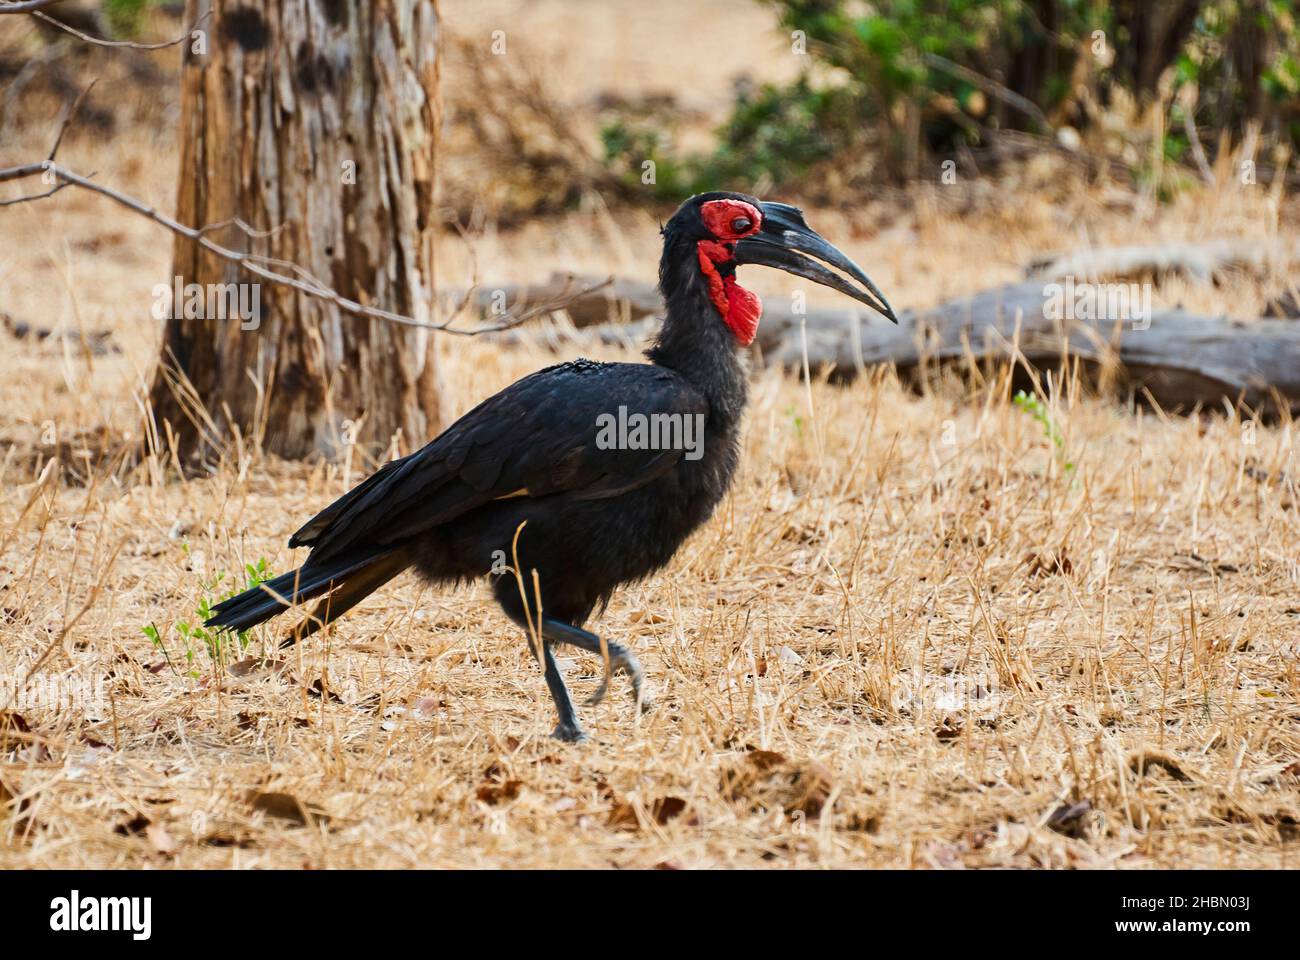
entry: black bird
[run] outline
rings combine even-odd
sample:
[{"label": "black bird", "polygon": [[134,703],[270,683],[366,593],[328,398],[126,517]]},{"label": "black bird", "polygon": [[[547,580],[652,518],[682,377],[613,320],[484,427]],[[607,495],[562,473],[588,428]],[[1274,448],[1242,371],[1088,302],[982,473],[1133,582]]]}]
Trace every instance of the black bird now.
[{"label": "black bird", "polygon": [[490,573],[494,596],[509,618],[526,630],[560,716],[553,735],[564,740],[585,739],[551,649],[565,643],[610,659],[606,677],[588,703],[602,700],[611,671],[628,673],[635,699],[643,708],[641,667],[631,651],[582,628],[594,609],[605,606],[617,586],[642,579],[666,564],[687,536],[708,518],[731,484],[738,458],[740,422],[748,394],[743,354],[755,335],[761,311],[760,298],[736,284],[737,265],[769,265],[836,289],[898,322],[884,298],[860,268],[808,226],[798,208],[737,193],[712,192],[687,199],[665,226],[659,281],[667,312],[647,364],[574,360],[531,374],[481,403],[416,453],[383,465],[376,473],[323,510],[292,536],[288,545],[312,549],[303,566],[217,605],[208,625],[241,631],[284,612],[290,604],[317,598],[313,612],[284,641],[290,644],[331,622],[409,566],[431,583],[466,581]]}]

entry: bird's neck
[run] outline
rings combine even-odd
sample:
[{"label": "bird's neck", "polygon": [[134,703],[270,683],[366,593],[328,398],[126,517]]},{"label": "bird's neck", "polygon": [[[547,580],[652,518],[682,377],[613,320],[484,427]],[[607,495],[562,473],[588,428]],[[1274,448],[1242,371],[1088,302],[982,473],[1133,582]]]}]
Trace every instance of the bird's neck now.
[{"label": "bird's neck", "polygon": [[684,250],[675,251],[672,244],[666,248],[660,271],[660,286],[666,306],[665,318],[655,343],[646,353],[653,363],[675,371],[702,393],[710,404],[711,416],[721,428],[738,424],[746,404],[748,388],[743,349],[723,321],[710,297],[706,281],[700,274],[694,250],[683,244]]}]

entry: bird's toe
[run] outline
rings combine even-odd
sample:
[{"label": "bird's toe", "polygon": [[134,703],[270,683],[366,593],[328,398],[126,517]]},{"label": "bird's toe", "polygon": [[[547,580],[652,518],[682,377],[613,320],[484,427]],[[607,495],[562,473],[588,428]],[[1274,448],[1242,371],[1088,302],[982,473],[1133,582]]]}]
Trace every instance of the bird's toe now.
[{"label": "bird's toe", "polygon": [[602,679],[596,690],[585,701],[587,706],[595,706],[602,702],[608,690],[608,679]]},{"label": "bird's toe", "polygon": [[555,728],[552,734],[552,738],[565,742],[577,743],[586,741],[588,737],[587,733],[577,724],[568,724],[561,721]]},{"label": "bird's toe", "polygon": [[649,710],[650,698],[643,694],[643,687],[644,675],[638,660],[629,653],[621,666],[622,670],[627,674],[631,682],[631,696],[634,702],[640,704],[642,713]]}]

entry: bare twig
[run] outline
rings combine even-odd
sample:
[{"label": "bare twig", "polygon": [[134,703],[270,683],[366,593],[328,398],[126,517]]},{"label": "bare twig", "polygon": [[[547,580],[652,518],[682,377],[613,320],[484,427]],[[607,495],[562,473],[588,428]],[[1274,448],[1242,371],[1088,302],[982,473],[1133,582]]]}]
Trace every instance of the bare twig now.
[{"label": "bare twig", "polygon": [[1045,128],[1050,130],[1052,125],[1041,109],[1030,100],[1003,85],[968,68],[936,54],[926,53],[923,58],[928,65],[968,82],[996,98],[1036,120]]},{"label": "bare twig", "polygon": [[[99,46],[151,51],[172,47],[189,39],[193,31],[211,15],[211,11],[206,12],[196,20],[176,39],[154,43],[144,43],[126,40],[107,40],[94,37],[39,11],[32,11],[33,16],[81,40]],[[6,12],[3,7],[0,7],[0,13]]]},{"label": "bare twig", "polygon": [[[0,170],[0,183],[27,178],[49,171],[57,180],[104,196],[178,234],[191,240],[210,252],[269,282],[290,287],[310,296],[330,302],[345,313],[464,336],[471,336],[507,330],[538,316],[561,309],[570,301],[606,287],[614,281],[612,277],[580,289],[565,291],[553,302],[538,305],[511,317],[501,324],[466,330],[454,329],[451,325],[455,318],[442,323],[432,323],[359,303],[342,295],[295,265],[228,248],[209,239],[205,234],[209,227],[194,228],[184,225],[140,201],[90,180],[48,160]],[[275,272],[271,265],[293,270],[297,277]]]},{"label": "bare twig", "polygon": [[1214,176],[1210,167],[1196,128],[1193,112],[1190,106],[1185,106],[1183,112],[1184,129],[1189,142],[1193,157],[1203,182],[1210,186],[1214,185]]},{"label": "bare twig", "polygon": [[49,189],[40,193],[35,194],[25,195],[0,202],[0,208],[38,200],[50,197],[71,184],[65,181],[61,181]]},{"label": "bare twig", "polygon": [[14,14],[29,13],[51,5],[58,0],[14,0],[14,2],[0,2],[0,15],[7,14]]},{"label": "bare twig", "polygon": [[47,157],[47,161],[54,161],[65,134],[71,122],[75,117],[84,99],[97,82],[97,78],[88,84],[65,111],[60,123],[56,138]]}]

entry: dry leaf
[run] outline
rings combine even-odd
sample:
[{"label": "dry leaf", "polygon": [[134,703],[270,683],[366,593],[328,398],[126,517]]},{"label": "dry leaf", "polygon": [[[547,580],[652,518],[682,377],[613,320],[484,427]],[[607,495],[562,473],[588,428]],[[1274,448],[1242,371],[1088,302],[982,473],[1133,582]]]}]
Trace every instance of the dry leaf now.
[{"label": "dry leaf", "polygon": [[257,674],[279,675],[288,669],[288,663],[282,660],[251,657],[232,664],[228,667],[228,673],[235,677],[246,677]]},{"label": "dry leaf", "polygon": [[30,726],[22,715],[16,712],[6,710],[0,712],[0,729],[12,729],[22,733],[31,733]]},{"label": "dry leaf", "polygon": [[610,827],[629,828],[635,829],[639,827],[639,822],[634,808],[630,803],[617,803],[611,808],[607,823]]},{"label": "dry leaf", "polygon": [[510,777],[503,761],[498,760],[493,762],[484,772],[484,782],[478,789],[476,794],[479,800],[487,804],[492,805],[515,799],[522,787],[524,781]]},{"label": "dry leaf", "polygon": [[477,791],[477,796],[479,800],[487,804],[492,805],[515,799],[518,795],[524,782],[518,779],[511,779],[500,783],[486,783],[480,786]]},{"label": "dry leaf", "polygon": [[965,728],[958,718],[951,717],[945,717],[936,727],[934,732],[937,739],[943,741],[947,741],[959,738]]},{"label": "dry leaf", "polygon": [[433,718],[437,714],[439,710],[447,706],[446,701],[441,699],[426,696],[419,699],[415,704],[412,711],[415,716],[420,719],[428,719]]},{"label": "dry leaf", "polygon": [[[681,815],[687,808],[687,801],[674,795],[655,799],[649,806],[649,816],[661,827]],[[611,827],[629,829],[640,829],[641,823],[637,815],[635,806],[628,802],[619,802],[612,805],[606,824]]]},{"label": "dry leaf", "polygon": [[293,795],[285,792],[272,792],[252,791],[247,797],[248,803],[256,810],[263,812],[268,816],[305,826],[315,822],[328,822],[329,816],[316,806],[306,804]]},{"label": "dry leaf", "polygon": [[1170,755],[1151,750],[1145,751],[1136,751],[1129,756],[1128,767],[1140,776],[1145,775],[1151,767],[1157,767],[1164,770],[1168,775],[1181,782],[1190,782],[1193,778],[1188,775],[1177,760]]},{"label": "dry leaf", "polygon": [[779,808],[790,814],[798,812],[810,817],[818,816],[829,798],[834,781],[833,774],[823,765],[814,761],[795,763],[772,751],[754,750],[749,755],[747,764],[724,770],[721,787],[724,793],[733,799],[747,801],[751,810],[765,811]]},{"label": "dry leaf", "polygon": [[652,806],[651,813],[657,823],[662,826],[683,813],[687,807],[686,801],[680,797],[668,796],[656,800]]},{"label": "dry leaf", "polygon": [[329,702],[337,703],[341,704],[345,702],[339,695],[333,692],[327,674],[322,674],[322,676],[314,679],[307,687],[308,694],[317,698],[328,699]]},{"label": "dry leaf", "polygon": [[1046,824],[1051,830],[1076,838],[1080,838],[1084,835],[1086,824],[1085,815],[1093,809],[1090,801],[1084,800],[1073,804],[1064,804],[1055,809],[1048,817]]},{"label": "dry leaf", "polygon": [[780,765],[787,763],[787,758],[779,752],[751,748],[748,759],[760,770],[768,770]]},{"label": "dry leaf", "polygon": [[136,836],[142,833],[150,826],[151,822],[146,816],[138,814],[130,819],[119,824],[115,829],[115,833],[122,836]]},{"label": "dry leaf", "polygon": [[642,609],[632,611],[629,615],[629,621],[635,623],[644,622],[650,624],[658,624],[668,622],[668,618],[659,614]]}]

